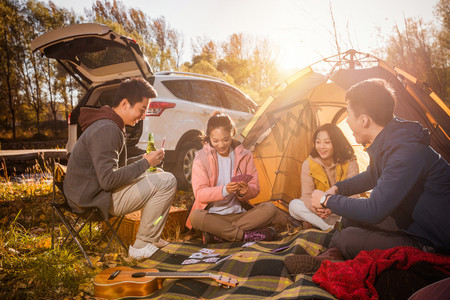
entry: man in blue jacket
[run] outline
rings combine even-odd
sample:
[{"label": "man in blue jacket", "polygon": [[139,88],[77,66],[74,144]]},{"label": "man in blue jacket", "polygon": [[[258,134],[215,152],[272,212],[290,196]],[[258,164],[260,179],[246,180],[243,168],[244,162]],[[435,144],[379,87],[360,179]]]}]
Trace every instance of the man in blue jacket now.
[{"label": "man in blue jacket", "polygon": [[[417,122],[406,121],[393,116],[395,97],[385,81],[380,79],[369,79],[350,88],[346,95],[348,106],[348,115],[347,122],[357,142],[364,145],[371,145],[366,149],[371,159],[367,171],[338,183],[325,193],[317,190],[312,193],[312,204],[318,215],[324,217],[331,212],[343,216],[343,230],[334,234],[330,247],[336,247],[346,259],[354,258],[361,250],[386,249],[398,246],[411,246],[427,251],[450,253],[450,166],[442,157],[429,146],[430,140],[429,132]],[[348,196],[360,193],[371,190],[370,198],[349,198]]]}]

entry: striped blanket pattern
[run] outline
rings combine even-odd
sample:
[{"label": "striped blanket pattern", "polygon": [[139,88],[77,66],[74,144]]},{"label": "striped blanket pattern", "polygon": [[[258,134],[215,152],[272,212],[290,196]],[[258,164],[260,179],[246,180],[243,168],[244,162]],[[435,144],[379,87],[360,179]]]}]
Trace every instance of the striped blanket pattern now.
[{"label": "striped blanket pattern", "polygon": [[[331,239],[332,233],[311,229],[294,233],[283,232],[280,240],[275,242],[258,242],[248,247],[242,247],[245,243],[241,242],[213,244],[205,245],[188,242],[180,243],[173,243],[156,252],[152,257],[138,264],[137,268],[155,268],[162,272],[194,272],[219,274],[237,279],[239,283],[235,288],[220,288],[214,281],[206,279],[165,279],[163,288],[152,294],[149,298],[156,299],[237,299],[241,300],[248,299],[336,299],[333,295],[318,287],[312,280],[312,274],[290,275],[284,265],[284,258],[293,254],[303,254],[316,255],[325,250]],[[217,263],[200,262],[193,264],[181,264],[193,254],[203,248],[213,249],[215,253],[220,254],[219,258],[228,258]],[[286,248],[276,252],[272,250],[285,247]]]}]

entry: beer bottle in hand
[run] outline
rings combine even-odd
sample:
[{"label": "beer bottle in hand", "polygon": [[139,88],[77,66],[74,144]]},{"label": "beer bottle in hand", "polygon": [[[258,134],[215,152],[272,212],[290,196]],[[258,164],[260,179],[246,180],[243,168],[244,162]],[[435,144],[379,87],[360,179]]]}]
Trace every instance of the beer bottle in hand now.
[{"label": "beer bottle in hand", "polygon": [[[146,152],[147,154],[153,151],[157,151],[156,150],[154,143],[154,140],[153,133],[149,133],[148,138],[148,146],[147,144]],[[147,172],[152,172],[156,171],[156,167],[152,166],[151,165]]]}]

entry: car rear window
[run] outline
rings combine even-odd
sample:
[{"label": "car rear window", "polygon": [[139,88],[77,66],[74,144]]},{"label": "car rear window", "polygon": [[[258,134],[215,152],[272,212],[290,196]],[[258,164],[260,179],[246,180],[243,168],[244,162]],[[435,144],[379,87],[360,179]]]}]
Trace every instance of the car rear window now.
[{"label": "car rear window", "polygon": [[91,37],[90,38],[86,38],[63,42],[45,48],[45,55],[50,58],[69,60],[79,65],[82,64],[91,69],[95,69],[107,66],[119,64],[127,62],[134,61],[133,55],[127,48],[112,41],[108,41],[101,38]]},{"label": "car rear window", "polygon": [[189,81],[185,80],[172,80],[168,81],[162,81],[162,83],[172,94],[181,99],[187,100],[189,101],[193,101],[191,95],[191,87]]},{"label": "car rear window", "polygon": [[131,61],[134,61],[134,57],[130,51],[126,49],[117,47],[109,47],[107,48],[93,52],[83,52],[78,55],[79,60],[85,65],[89,68],[93,69],[100,68],[106,66],[118,64]]},{"label": "car rear window", "polygon": [[197,80],[191,81],[192,87],[192,93],[194,101],[200,103],[219,107],[223,107],[220,92],[216,84],[211,82]]},{"label": "car rear window", "polygon": [[169,91],[173,94],[178,98],[194,102],[215,106],[219,107],[223,107],[220,91],[215,83],[206,81],[198,80],[169,80],[161,82],[169,89]]},{"label": "car rear window", "polygon": [[221,85],[223,89],[226,98],[230,107],[229,108],[231,109],[240,111],[248,113],[255,113],[253,105],[243,94],[231,87],[225,85]]}]

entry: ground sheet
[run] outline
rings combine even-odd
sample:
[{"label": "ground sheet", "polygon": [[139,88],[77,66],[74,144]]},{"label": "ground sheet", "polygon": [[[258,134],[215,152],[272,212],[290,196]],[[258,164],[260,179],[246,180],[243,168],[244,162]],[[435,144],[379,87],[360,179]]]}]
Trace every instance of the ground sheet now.
[{"label": "ground sheet", "polygon": [[[162,272],[196,272],[217,274],[238,279],[238,286],[229,289],[219,287],[215,281],[207,279],[168,279],[164,281],[164,286],[149,297],[153,299],[291,299],[335,299],[332,295],[317,286],[312,280],[312,274],[290,275],[284,265],[284,258],[293,254],[303,254],[316,255],[325,250],[329,243],[332,233],[311,229],[292,234],[284,233],[278,242],[258,242],[248,247],[242,247],[245,242],[225,243],[204,245],[187,242],[181,243],[173,243],[158,251],[149,259],[139,263],[138,268],[155,268]],[[207,248],[215,254],[219,254],[218,258],[223,260],[217,263],[200,261],[192,264],[183,264],[193,254],[198,253],[202,248]],[[273,250],[282,248],[274,253]]]}]

